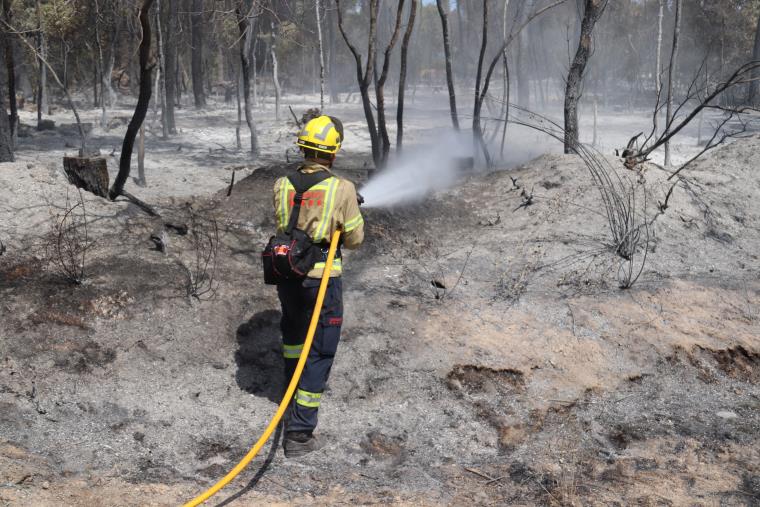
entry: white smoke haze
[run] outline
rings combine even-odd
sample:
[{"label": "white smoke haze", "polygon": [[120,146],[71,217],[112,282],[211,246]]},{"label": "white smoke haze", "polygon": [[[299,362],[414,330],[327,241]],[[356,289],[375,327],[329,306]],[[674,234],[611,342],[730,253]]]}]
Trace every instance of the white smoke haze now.
[{"label": "white smoke haze", "polygon": [[400,157],[390,160],[386,168],[378,172],[360,191],[365,200],[364,207],[380,208],[412,203],[423,199],[432,192],[445,189],[455,184],[462,174],[462,160],[473,156],[473,147],[471,137],[453,131],[449,131],[439,137],[435,143],[405,147]]}]

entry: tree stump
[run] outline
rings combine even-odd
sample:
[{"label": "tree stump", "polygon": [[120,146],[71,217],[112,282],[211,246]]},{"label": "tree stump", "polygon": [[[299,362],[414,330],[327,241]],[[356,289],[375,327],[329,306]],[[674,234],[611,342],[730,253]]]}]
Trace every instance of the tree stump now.
[{"label": "tree stump", "polygon": [[63,160],[64,170],[70,183],[78,187],[104,198],[108,198],[109,184],[109,178],[106,159],[102,157],[85,157],[65,156]]}]

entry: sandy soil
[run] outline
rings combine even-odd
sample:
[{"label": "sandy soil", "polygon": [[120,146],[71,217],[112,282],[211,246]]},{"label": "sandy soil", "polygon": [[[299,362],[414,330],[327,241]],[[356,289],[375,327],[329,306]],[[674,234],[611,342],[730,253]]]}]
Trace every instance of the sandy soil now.
[{"label": "sandy soil", "polygon": [[[367,209],[368,244],[346,258],[346,325],[319,423],[328,446],[301,461],[285,460],[275,444],[217,498],[215,505],[307,504],[492,505],[757,505],[760,501],[760,292],[759,137],[720,149],[689,170],[690,187],[676,187],[668,210],[654,222],[645,271],[631,290],[618,289],[619,258],[605,246],[608,236],[597,191],[577,157],[552,154],[514,160],[519,167],[469,177],[454,190],[437,193],[424,203],[391,210]],[[221,106],[200,114],[181,112],[182,134],[167,142],[148,135],[148,188],[131,190],[158,207],[167,221],[190,223],[191,212],[202,225],[215,219],[221,232],[215,297],[201,302],[187,296],[186,287],[196,250],[191,237],[169,232],[168,253],[154,251],[149,236],[162,225],[130,205],[86,197],[94,243],[87,265],[87,283],[68,285],[50,260],[46,232],[67,197],[59,159],[72,137],[41,133],[22,139],[18,162],[0,168],[0,238],[9,246],[0,267],[0,505],[176,505],[213,483],[241,458],[273,413],[282,388],[276,295],[259,278],[258,251],[273,227],[268,193],[274,178],[286,171],[282,142],[294,128],[268,118],[262,130],[263,158],[240,173],[231,197],[225,196],[232,166],[248,165],[246,154],[234,151],[234,111]],[[340,106],[350,135],[340,171],[360,181],[366,172],[360,113],[355,104]],[[410,142],[423,140],[445,126],[432,112],[433,97],[412,108]],[[647,216],[653,218],[668,186],[663,172],[651,165],[643,174]],[[619,146],[647,119],[610,115],[604,146]],[[92,134],[104,153],[119,145],[120,129]],[[522,188],[533,190],[535,203],[520,210]],[[620,168],[622,178],[641,178]],[[683,146],[683,157],[697,147]]]}]

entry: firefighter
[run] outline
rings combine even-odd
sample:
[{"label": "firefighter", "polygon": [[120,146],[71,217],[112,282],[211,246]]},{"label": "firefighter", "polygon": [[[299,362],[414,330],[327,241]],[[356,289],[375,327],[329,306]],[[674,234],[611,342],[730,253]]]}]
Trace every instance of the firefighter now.
[{"label": "firefighter", "polygon": [[[301,175],[319,173],[315,180],[321,180],[304,193],[296,227],[307,233],[311,239],[322,250],[322,255],[304,279],[278,283],[277,289],[282,309],[281,329],[287,383],[291,379],[300,355],[314,308],[332,234],[337,229],[342,230],[341,239],[330,275],[329,282],[313,343],[295,395],[285,419],[285,436],[283,442],[285,456],[289,458],[302,456],[319,448],[321,444],[313,433],[317,425],[317,416],[325,387],[339,342],[343,315],[340,246],[353,250],[362,244],[364,233],[363,221],[354,184],[333,174],[330,170],[343,141],[343,126],[337,118],[320,116],[308,122],[299,135],[296,143],[300,148],[305,160],[297,170]],[[285,231],[296,192],[288,177],[280,177],[274,185],[274,203],[278,232]]]}]

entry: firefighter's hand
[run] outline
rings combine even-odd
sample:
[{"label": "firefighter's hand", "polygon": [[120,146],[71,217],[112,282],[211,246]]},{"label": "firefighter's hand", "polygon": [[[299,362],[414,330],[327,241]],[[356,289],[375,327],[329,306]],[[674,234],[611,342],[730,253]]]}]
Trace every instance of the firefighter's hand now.
[{"label": "firefighter's hand", "polygon": [[357,192],[357,201],[360,206],[365,202],[364,198],[361,194]]}]

